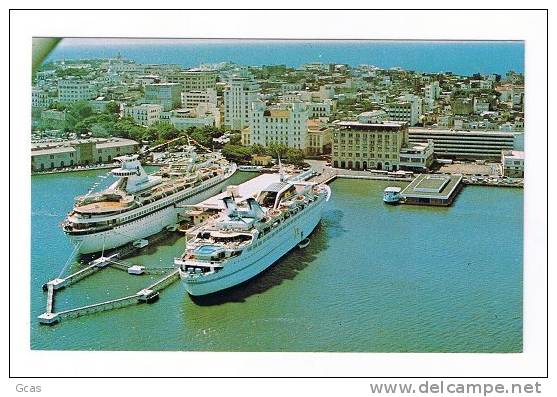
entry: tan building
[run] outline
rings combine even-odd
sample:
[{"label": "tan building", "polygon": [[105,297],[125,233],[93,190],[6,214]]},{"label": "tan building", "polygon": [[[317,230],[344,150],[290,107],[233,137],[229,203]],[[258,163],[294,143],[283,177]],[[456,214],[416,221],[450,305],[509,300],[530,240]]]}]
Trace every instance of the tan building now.
[{"label": "tan building", "polygon": [[266,155],[252,155],[251,165],[263,166],[267,166],[272,164],[273,160],[272,156]]},{"label": "tan building", "polygon": [[251,139],[251,131],[249,127],[245,127],[241,132],[241,144],[245,146],[248,146],[252,144]]},{"label": "tan building", "polygon": [[408,127],[406,123],[393,122],[375,123],[377,124],[353,122],[337,122],[333,133],[332,154],[333,166],[350,169],[374,169],[399,170],[401,147],[408,147]]},{"label": "tan building", "polygon": [[76,149],[70,146],[63,146],[59,147],[32,150],[31,160],[32,170],[34,171],[51,169],[61,167],[72,166],[77,163]]},{"label": "tan building", "polygon": [[188,69],[190,70],[176,72],[169,74],[166,79],[168,83],[177,83],[182,85],[182,91],[186,92],[195,91],[204,91],[210,89],[216,89],[217,72],[213,70],[193,69]]},{"label": "tan building", "polygon": [[318,155],[330,153],[333,131],[331,127],[321,122],[317,119],[310,119],[307,124],[308,124],[306,147],[306,154],[311,156],[314,155]]}]

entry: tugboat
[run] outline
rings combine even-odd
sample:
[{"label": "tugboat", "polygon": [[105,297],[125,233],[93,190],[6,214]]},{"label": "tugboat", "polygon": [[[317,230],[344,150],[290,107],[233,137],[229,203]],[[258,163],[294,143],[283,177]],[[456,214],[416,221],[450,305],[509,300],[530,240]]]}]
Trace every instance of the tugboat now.
[{"label": "tugboat", "polygon": [[401,188],[399,187],[387,187],[384,191],[383,197],[383,201],[387,204],[395,204],[399,203],[402,197],[400,196]]}]

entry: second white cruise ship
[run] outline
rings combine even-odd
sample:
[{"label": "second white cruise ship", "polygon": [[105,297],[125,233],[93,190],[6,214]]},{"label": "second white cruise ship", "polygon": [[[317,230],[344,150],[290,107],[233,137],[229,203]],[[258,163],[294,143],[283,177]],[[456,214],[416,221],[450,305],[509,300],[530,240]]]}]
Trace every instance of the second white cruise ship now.
[{"label": "second white cruise ship", "polygon": [[297,245],[306,246],[308,237],[320,221],[323,207],[330,197],[331,191],[328,185],[308,182],[295,182],[281,181],[272,184],[258,193],[257,198],[250,197],[238,205],[233,197],[227,197],[223,199],[226,209],[214,218],[206,222],[197,232],[194,238],[187,241],[183,256],[175,259],[175,264],[179,266],[180,275],[188,293],[193,296],[208,295],[234,286],[252,278],[270,266]]},{"label": "second white cruise ship", "polygon": [[228,162],[217,153],[198,155],[191,149],[190,155],[185,162],[167,167],[152,175],[147,174],[141,165],[136,155],[115,158],[120,162],[120,167],[112,170],[112,174],[118,178],[110,187],[100,192],[77,197],[75,206],[62,224],[63,231],[67,234],[79,253],[83,254],[92,253],[119,247],[133,241],[145,238],[161,231],[166,227],[178,223],[178,214],[177,205],[195,204],[221,192],[227,179],[233,175],[236,170],[236,164]]}]

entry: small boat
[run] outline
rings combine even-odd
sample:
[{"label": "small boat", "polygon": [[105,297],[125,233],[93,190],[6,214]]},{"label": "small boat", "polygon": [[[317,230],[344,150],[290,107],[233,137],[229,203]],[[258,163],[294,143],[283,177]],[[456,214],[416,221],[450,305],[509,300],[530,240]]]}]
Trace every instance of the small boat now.
[{"label": "small boat", "polygon": [[401,188],[399,187],[387,187],[384,191],[383,200],[385,203],[390,204],[395,204],[399,202],[400,202],[401,198],[400,191],[401,193]]},{"label": "small boat", "polygon": [[310,240],[311,239],[307,238],[305,239],[298,244],[298,248],[302,249],[307,247],[310,243]]},{"label": "small boat", "polygon": [[144,239],[140,239],[135,241],[131,244],[136,248],[143,248],[149,244],[148,240]]},{"label": "small boat", "polygon": [[145,267],[143,266],[138,265],[134,265],[132,266],[127,269],[128,274],[135,275],[140,275],[144,273]]},{"label": "small boat", "polygon": [[159,298],[159,293],[160,292],[147,289],[144,289],[138,293],[138,298],[140,302],[151,303],[156,302]]}]

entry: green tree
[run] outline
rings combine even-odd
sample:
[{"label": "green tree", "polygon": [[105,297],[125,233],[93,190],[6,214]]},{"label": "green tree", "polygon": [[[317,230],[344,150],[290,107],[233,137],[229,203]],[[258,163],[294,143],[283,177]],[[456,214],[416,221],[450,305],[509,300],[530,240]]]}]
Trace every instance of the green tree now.
[{"label": "green tree", "polygon": [[304,155],[303,151],[299,149],[289,148],[288,148],[286,156],[286,162],[296,165],[302,165],[304,162]]},{"label": "green tree", "polygon": [[119,114],[120,110],[120,105],[119,103],[114,101],[110,101],[106,106],[105,113],[112,114]]},{"label": "green tree", "polygon": [[268,146],[267,153],[273,157],[278,159],[279,155],[282,161],[286,158],[289,149],[286,145],[274,143],[273,143]]},{"label": "green tree", "polygon": [[66,113],[66,129],[71,131],[75,128],[78,123],[89,117],[93,114],[93,110],[87,101],[78,101],[71,105],[70,109]]},{"label": "green tree", "polygon": [[267,148],[266,148],[260,144],[255,144],[251,146],[251,150],[252,154],[263,155],[267,155],[268,153],[268,152]]},{"label": "green tree", "polygon": [[229,160],[238,163],[248,163],[251,159],[251,148],[239,145],[234,145],[229,143],[224,146],[222,150],[222,155]]}]

